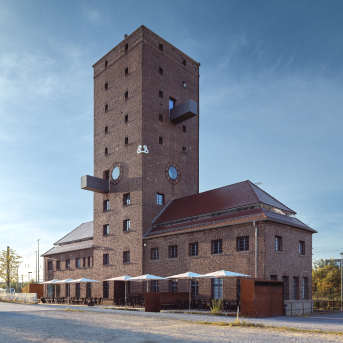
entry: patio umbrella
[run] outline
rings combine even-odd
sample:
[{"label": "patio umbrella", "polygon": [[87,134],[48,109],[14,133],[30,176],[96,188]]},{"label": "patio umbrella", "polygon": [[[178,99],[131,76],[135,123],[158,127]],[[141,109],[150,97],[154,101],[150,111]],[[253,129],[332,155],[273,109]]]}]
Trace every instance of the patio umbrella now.
[{"label": "patio umbrella", "polygon": [[[68,283],[71,281],[73,281],[73,279],[68,279],[70,278],[62,280],[60,280],[53,283],[59,284]],[[68,293],[68,298],[70,295],[70,287],[68,290],[69,295]]]},{"label": "patio umbrella", "polygon": [[[52,280],[43,282],[41,283],[46,284],[50,284],[55,283],[55,284],[61,280],[55,279]],[[56,285],[55,287],[55,298],[56,296]]]},{"label": "patio umbrella", "polygon": [[114,278],[107,279],[104,281],[124,281],[125,287],[125,307],[126,305],[127,300],[126,291],[126,285],[127,281],[131,279],[133,277],[125,275],[123,276],[116,277]]},{"label": "patio umbrella", "polygon": [[169,278],[167,279],[189,279],[189,308],[190,310],[191,298],[191,279],[195,279],[202,276],[202,274],[198,274],[193,272],[187,272],[185,273],[179,274],[167,277]]},{"label": "patio umbrella", "polygon": [[66,281],[66,283],[80,283],[84,282],[88,283],[93,282],[101,282],[101,281],[85,278],[82,278],[78,279],[70,279],[70,281]]},{"label": "patio umbrella", "polygon": [[162,277],[156,276],[150,274],[140,275],[142,276],[133,277],[129,280],[132,281],[147,281],[147,292],[148,292],[148,286],[149,282],[148,281],[157,280],[167,280],[167,279]]}]

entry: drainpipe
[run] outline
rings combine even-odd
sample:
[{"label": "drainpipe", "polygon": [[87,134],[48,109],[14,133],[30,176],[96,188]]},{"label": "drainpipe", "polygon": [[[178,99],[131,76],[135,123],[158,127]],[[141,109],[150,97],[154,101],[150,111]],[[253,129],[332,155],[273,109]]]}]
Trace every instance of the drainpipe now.
[{"label": "drainpipe", "polygon": [[253,222],[253,224],[255,228],[255,278],[257,278],[257,228],[255,223],[255,219]]}]

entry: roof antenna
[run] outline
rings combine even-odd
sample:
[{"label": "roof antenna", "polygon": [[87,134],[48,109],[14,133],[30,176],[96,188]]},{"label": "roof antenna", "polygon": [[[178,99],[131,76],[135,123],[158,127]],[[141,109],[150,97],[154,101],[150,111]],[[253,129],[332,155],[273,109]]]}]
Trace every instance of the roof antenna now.
[{"label": "roof antenna", "polygon": [[258,182],[253,184],[257,185],[255,186],[259,186],[263,184],[264,183]]}]

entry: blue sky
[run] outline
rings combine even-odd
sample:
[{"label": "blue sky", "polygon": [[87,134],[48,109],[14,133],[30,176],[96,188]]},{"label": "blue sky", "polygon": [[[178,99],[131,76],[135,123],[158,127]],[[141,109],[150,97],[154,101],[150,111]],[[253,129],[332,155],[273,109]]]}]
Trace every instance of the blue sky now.
[{"label": "blue sky", "polygon": [[0,250],[9,245],[25,256],[35,256],[37,239],[41,238],[41,252],[49,249],[53,243],[80,224],[92,220],[92,193],[80,190],[80,176],[93,173],[93,64],[122,40],[125,34],[129,34],[143,24],[200,63],[200,190],[203,191],[246,180],[263,183],[262,188],[298,213],[298,218],[319,232],[313,236],[314,258],[338,258],[343,249],[343,178],[342,174],[343,40],[342,1],[134,1],[0,1]]}]

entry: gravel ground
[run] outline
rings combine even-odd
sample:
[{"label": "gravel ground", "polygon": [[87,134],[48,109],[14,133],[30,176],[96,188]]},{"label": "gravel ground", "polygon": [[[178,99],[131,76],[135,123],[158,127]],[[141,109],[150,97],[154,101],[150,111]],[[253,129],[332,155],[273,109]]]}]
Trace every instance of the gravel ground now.
[{"label": "gravel ground", "polygon": [[[79,306],[70,306],[69,308],[81,310],[83,312],[63,310],[68,306],[44,305],[31,305],[4,303],[0,303],[0,342],[114,342],[174,342],[178,341],[189,342],[307,342],[342,342],[342,336],[304,333],[297,333],[264,329],[210,326],[193,324],[181,320],[232,321],[234,318],[164,313],[150,313],[126,311],[118,311],[101,308],[91,308]],[[343,314],[306,317],[282,317],[262,319],[247,319],[252,322],[262,322],[268,325],[290,326],[307,328],[315,323],[317,329],[321,326],[327,330],[342,328]]]}]

